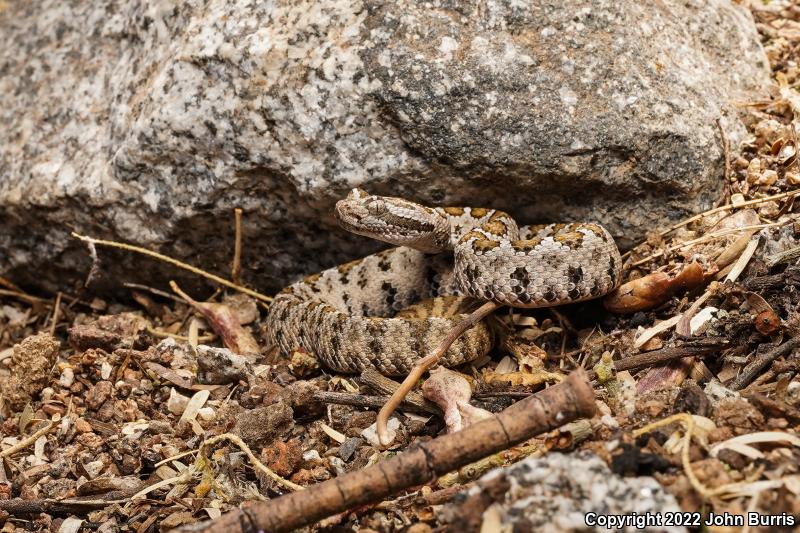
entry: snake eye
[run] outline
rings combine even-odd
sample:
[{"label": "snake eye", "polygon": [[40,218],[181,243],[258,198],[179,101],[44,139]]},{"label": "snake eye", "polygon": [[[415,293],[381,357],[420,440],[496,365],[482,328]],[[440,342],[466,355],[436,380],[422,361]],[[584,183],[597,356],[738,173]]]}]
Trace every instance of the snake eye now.
[{"label": "snake eye", "polygon": [[372,198],[366,201],[365,206],[370,214],[374,216],[382,216],[387,210],[386,202],[379,198]]}]

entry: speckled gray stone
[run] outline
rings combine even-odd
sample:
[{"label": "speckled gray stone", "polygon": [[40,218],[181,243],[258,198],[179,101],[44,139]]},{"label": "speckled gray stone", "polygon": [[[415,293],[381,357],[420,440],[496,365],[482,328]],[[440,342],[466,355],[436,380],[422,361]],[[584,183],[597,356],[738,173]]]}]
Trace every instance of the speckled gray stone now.
[{"label": "speckled gray stone", "polygon": [[[0,273],[22,283],[51,289],[81,280],[90,263],[84,249],[68,236],[70,230],[142,244],[223,274],[229,272],[233,207],[245,209],[244,280],[261,289],[274,291],[298,276],[377,249],[380,245],[344,233],[333,225],[332,204],[353,186],[438,204],[504,207],[526,222],[598,219],[626,246],[646,231],[710,206],[721,186],[722,150],[715,122],[721,115],[734,146],[744,131],[733,104],[759,97],[770,76],[749,12],[727,0],[667,0],[653,4],[636,0],[586,0],[519,2],[514,0],[434,1],[279,0],[275,1],[169,0],[102,2],[44,0],[0,3]],[[103,268],[112,281],[144,279],[153,284],[176,275],[173,269],[127,254],[104,255]]]},{"label": "speckled gray stone", "polygon": [[[556,533],[611,530],[628,532],[643,531],[633,526],[611,529],[592,524],[598,516],[639,516],[642,521],[648,513],[652,515],[680,512],[677,502],[653,477],[625,478],[612,473],[606,464],[597,456],[588,451],[574,454],[551,453],[541,458],[528,458],[510,467],[495,469],[481,478],[476,485],[455,498],[438,512],[439,516],[455,530],[464,530],[466,520],[472,520],[471,525],[488,521],[506,531],[546,531]],[[676,533],[687,531],[684,527],[654,525],[651,521],[644,530],[649,532]],[[498,484],[507,487],[506,491],[497,490]]]}]

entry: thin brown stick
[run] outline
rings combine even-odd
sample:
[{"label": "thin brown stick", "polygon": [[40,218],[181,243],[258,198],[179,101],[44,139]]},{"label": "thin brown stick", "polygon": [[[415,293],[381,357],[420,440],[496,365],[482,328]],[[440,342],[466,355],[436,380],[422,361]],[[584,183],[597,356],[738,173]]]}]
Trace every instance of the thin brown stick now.
[{"label": "thin brown stick", "polygon": [[[326,404],[330,403],[335,404],[376,409],[383,407],[388,399],[388,396],[378,396],[349,393],[322,391],[316,391],[313,396],[313,400]],[[420,405],[415,403],[405,401],[399,406],[402,410],[424,415],[442,415],[441,410],[435,407],[430,407],[424,403]]]},{"label": "thin brown stick", "polygon": [[31,304],[43,303],[47,302],[47,300],[29,295],[26,293],[16,290],[12,290],[0,289],[0,296],[8,296],[13,297]]},{"label": "thin brown stick", "polygon": [[22,450],[35,443],[39,438],[48,433],[55,427],[55,423],[53,421],[49,421],[46,425],[25,439],[7,449],[0,451],[0,459],[8,457]]},{"label": "thin brown stick", "polygon": [[233,283],[240,285],[241,283],[240,277],[241,273],[241,243],[242,237],[241,233],[242,227],[241,223],[242,215],[242,209],[237,207],[234,211],[235,219],[235,229],[234,254],[232,264],[231,276]]},{"label": "thin brown stick", "polygon": [[564,381],[513,405],[501,412],[455,433],[449,434],[412,446],[406,451],[362,470],[351,472],[300,491],[291,493],[267,502],[256,502],[244,509],[233,511],[211,522],[181,528],[186,532],[191,531],[249,533],[260,530],[275,533],[291,531],[316,522],[323,518],[362,505],[383,500],[388,496],[410,487],[419,486],[477,460],[505,449],[578,418],[592,416],[595,411],[594,393],[583,370],[577,370],[569,375]]},{"label": "thin brown stick", "polygon": [[271,302],[272,298],[250,289],[242,286],[193,266],[165,255],[140,247],[114,241],[103,240],[81,235],[74,232],[70,235],[90,245],[100,245],[119,249],[140,254],[159,260],[213,281],[219,284],[250,296],[267,303]]},{"label": "thin brown stick", "polygon": [[52,319],[52,323],[51,323],[49,332],[51,336],[54,336],[59,317],[60,307],[62,297],[62,293],[59,291],[56,296],[53,312]]},{"label": "thin brown stick", "polygon": [[796,284],[800,283],[800,267],[790,267],[778,274],[750,278],[744,281],[745,288],[751,291],[758,292],[773,288],[778,286],[782,286],[790,284]]},{"label": "thin brown stick", "polygon": [[117,504],[123,504],[128,502],[127,495],[122,491],[115,491],[98,497],[62,499],[44,499],[28,500],[17,498],[6,500],[0,500],[0,511],[4,511],[15,517],[36,517],[42,513],[55,514],[84,514],[98,509],[102,509]]},{"label": "thin brown stick", "polygon": [[6,287],[7,289],[12,291],[23,292],[19,287],[6,278],[2,276],[0,276],[0,286]]},{"label": "thin brown stick", "polygon": [[[634,355],[613,361],[613,364],[616,371],[632,370],[655,365],[677,359],[688,357],[703,355],[731,347],[723,338],[707,338],[702,341],[697,343],[659,349]],[[596,379],[595,373],[592,370],[589,374],[591,379]]]},{"label": "thin brown stick", "polygon": [[379,412],[376,421],[377,431],[379,442],[387,447],[390,443],[387,426],[389,417],[396,409],[408,393],[427,370],[437,363],[461,334],[501,306],[494,302],[486,302],[450,331],[435,350],[430,354],[420,359],[409,374]]},{"label": "thin brown stick", "polygon": [[176,296],[165,291],[160,290],[146,285],[135,283],[126,282],[122,284],[127,288],[142,290],[163,298],[169,299],[181,303],[185,303],[184,300]]},{"label": "thin brown stick", "polygon": [[[388,397],[395,393],[401,387],[400,383],[381,374],[376,369],[367,369],[359,376],[358,381],[372,390],[381,395]],[[436,414],[441,414],[441,411],[437,405],[432,402],[425,400],[421,393],[414,391],[410,391],[406,396],[403,402],[404,405],[414,405],[418,410],[427,411]]]},{"label": "thin brown stick", "polygon": [[728,386],[729,389],[736,391],[745,387],[761,372],[770,364],[779,357],[789,354],[800,346],[800,337],[794,337],[777,347],[769,351],[758,356],[743,369],[740,373]]}]

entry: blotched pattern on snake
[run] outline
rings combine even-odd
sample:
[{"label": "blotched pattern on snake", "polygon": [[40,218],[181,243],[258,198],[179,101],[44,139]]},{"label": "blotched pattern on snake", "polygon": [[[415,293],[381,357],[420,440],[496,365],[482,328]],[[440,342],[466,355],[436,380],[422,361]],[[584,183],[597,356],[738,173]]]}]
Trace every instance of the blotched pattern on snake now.
[{"label": "blotched pattern on snake", "polygon": [[[483,300],[525,308],[556,306],[600,297],[618,286],[622,263],[615,241],[603,227],[592,222],[519,227],[510,214],[487,208],[430,208],[404,199],[371,195],[357,188],[336,205],[336,215],[342,227],[398,246],[309,276],[287,287],[272,302],[266,325],[268,336],[286,355],[299,348],[316,355],[329,369],[354,374],[372,366],[385,375],[406,375],[417,360],[436,348],[442,338]],[[441,361],[445,366],[455,366],[481,357],[491,349],[492,336],[486,324],[480,323],[466,331],[450,348]],[[416,302],[433,297],[446,297],[414,306]]]}]

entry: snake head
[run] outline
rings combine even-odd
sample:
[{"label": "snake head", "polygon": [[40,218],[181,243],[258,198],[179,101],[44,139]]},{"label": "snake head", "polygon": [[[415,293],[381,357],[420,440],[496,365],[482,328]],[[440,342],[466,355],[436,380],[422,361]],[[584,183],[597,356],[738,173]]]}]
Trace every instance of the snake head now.
[{"label": "snake head", "polygon": [[399,246],[408,246],[427,253],[436,253],[445,250],[449,241],[449,225],[446,219],[435,210],[422,205],[399,198],[372,195],[361,189],[356,188],[344,199],[337,202],[335,211],[337,219],[343,228],[353,233],[370,237]]}]

